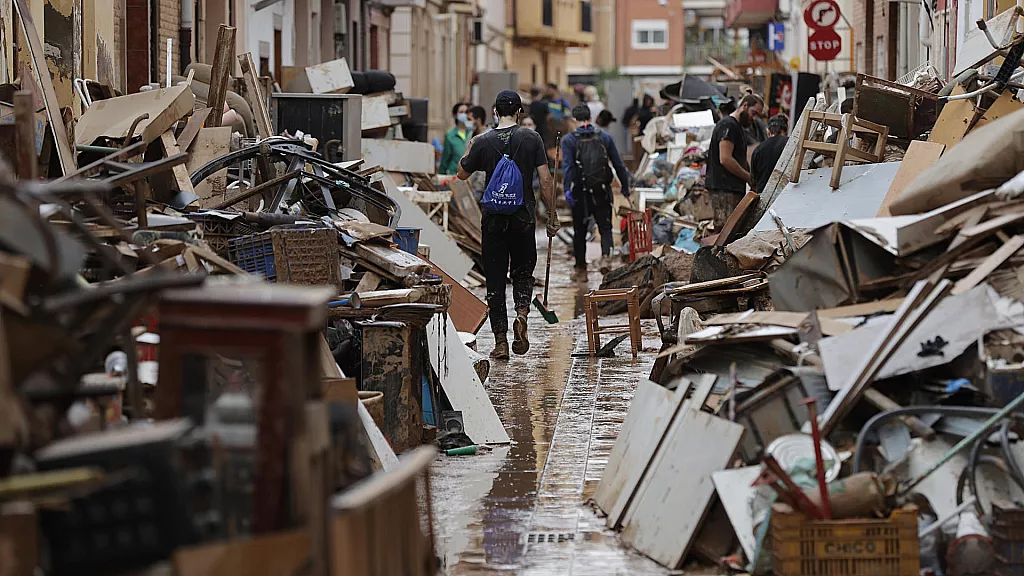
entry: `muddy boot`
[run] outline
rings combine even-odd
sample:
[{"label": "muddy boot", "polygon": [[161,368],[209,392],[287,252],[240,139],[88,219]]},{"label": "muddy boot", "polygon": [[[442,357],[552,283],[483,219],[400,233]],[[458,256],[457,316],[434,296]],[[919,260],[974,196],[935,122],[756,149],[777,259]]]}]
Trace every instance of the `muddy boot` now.
[{"label": "muddy boot", "polygon": [[494,347],[490,354],[490,358],[498,360],[506,360],[510,358],[509,347],[506,335],[502,334],[501,336],[496,336]]},{"label": "muddy boot", "polygon": [[518,355],[523,355],[527,353],[530,346],[528,336],[527,315],[524,313],[518,313],[513,325],[513,333],[514,337],[512,347],[512,351]]},{"label": "muddy boot", "polygon": [[574,269],[573,275],[572,277],[574,281],[581,282],[586,282],[588,279],[588,270],[586,266],[580,267],[576,266]]},{"label": "muddy boot", "polygon": [[599,261],[599,270],[602,275],[607,275],[612,269],[614,262],[611,256],[603,256]]}]

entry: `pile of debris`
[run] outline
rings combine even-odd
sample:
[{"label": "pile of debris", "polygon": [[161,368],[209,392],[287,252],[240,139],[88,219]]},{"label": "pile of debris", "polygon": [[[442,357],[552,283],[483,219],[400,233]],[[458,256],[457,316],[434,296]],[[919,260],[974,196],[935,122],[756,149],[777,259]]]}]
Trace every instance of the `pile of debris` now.
[{"label": "pile of debris", "polygon": [[[1024,55],[1024,37],[1012,29],[1022,9],[1015,7],[987,24],[1010,44],[990,47],[965,67],[971,70],[940,91],[938,83],[916,81],[934,92],[859,75],[853,114],[834,114],[822,100],[809,100],[764,193],[739,206],[715,241],[697,251],[691,281],[666,283],[655,297],[664,346],[648,382],[641,382],[595,497],[611,528],[622,528],[624,541],[671,569],[693,558],[756,574],[1008,574],[1020,571],[1024,501],[1022,430],[1015,418],[1024,403],[1021,346],[1024,340],[1024,173],[1016,162],[1024,126],[1024,107],[1010,85]],[[1008,53],[1004,63],[990,70],[986,63]],[[839,133],[834,145],[827,143],[826,129]]]},{"label": "pile of debris", "polygon": [[[119,573],[163,565],[178,574],[309,571],[314,574],[433,573],[436,568],[426,472],[438,442],[444,448],[510,441],[482,386],[489,364],[466,345],[486,319],[486,305],[463,285],[474,262],[459,246],[474,246],[471,235],[447,234],[450,201],[461,230],[469,231],[471,205],[458,195],[426,197],[411,185],[433,173],[432,146],[400,138],[425,124],[425,103],[403,99],[385,73],[349,74],[343,60],[294,71],[286,94],[272,78],[257,77],[250,54],[239,56],[242,78],[232,78],[234,28],[221,26],[215,62],[141,92],[121,95],[90,82],[76,83],[83,110],[58,109],[48,73],[22,79],[24,86],[5,86],[1,128],[10,134],[0,175],[0,533],[14,539],[13,547],[0,547],[0,564],[20,576],[46,564],[52,574]],[[32,47],[39,48],[34,26],[24,13],[22,31]],[[40,50],[29,50],[38,70],[47,70]],[[385,509],[402,534],[377,520]],[[310,94],[327,97],[311,112]],[[387,552],[393,545],[405,552],[400,559]],[[44,97],[39,115],[33,93]]]}]

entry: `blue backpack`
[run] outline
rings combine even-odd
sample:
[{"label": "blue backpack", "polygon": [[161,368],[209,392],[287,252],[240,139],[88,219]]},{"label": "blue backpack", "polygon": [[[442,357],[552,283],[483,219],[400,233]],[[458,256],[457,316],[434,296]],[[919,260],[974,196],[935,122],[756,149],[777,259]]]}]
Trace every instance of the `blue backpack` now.
[{"label": "blue backpack", "polygon": [[[512,215],[524,204],[524,194],[522,173],[518,166],[510,156],[495,146],[496,150],[503,155],[494,170],[481,199],[481,206],[484,211],[491,214]],[[519,128],[516,128],[510,136],[508,145],[511,146],[511,138]]]}]

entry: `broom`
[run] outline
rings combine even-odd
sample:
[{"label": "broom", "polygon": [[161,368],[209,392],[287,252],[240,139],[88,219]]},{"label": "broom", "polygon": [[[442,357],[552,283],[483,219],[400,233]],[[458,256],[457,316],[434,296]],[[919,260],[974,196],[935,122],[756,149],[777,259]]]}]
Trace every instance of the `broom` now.
[{"label": "broom", "polygon": [[[544,291],[543,302],[536,294],[533,303],[547,323],[554,324],[559,322],[556,313],[547,307],[550,276],[552,249],[552,244],[553,238],[549,236],[548,241]],[[555,184],[557,192],[557,179],[560,173],[559,167],[560,163],[560,145],[561,135],[559,135],[556,151],[556,182]],[[548,218],[558,218],[557,212],[555,206],[550,206],[548,212]]]}]

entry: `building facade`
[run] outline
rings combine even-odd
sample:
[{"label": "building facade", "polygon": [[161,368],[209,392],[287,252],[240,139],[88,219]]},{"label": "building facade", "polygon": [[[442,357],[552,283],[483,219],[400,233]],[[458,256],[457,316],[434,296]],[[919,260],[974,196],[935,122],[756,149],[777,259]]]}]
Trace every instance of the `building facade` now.
[{"label": "building facade", "polygon": [[594,43],[594,3],[587,0],[508,0],[506,5],[508,30],[512,45],[508,69],[517,72],[521,88],[526,90],[530,87],[550,83],[563,87],[568,86],[568,48],[588,48]]}]

